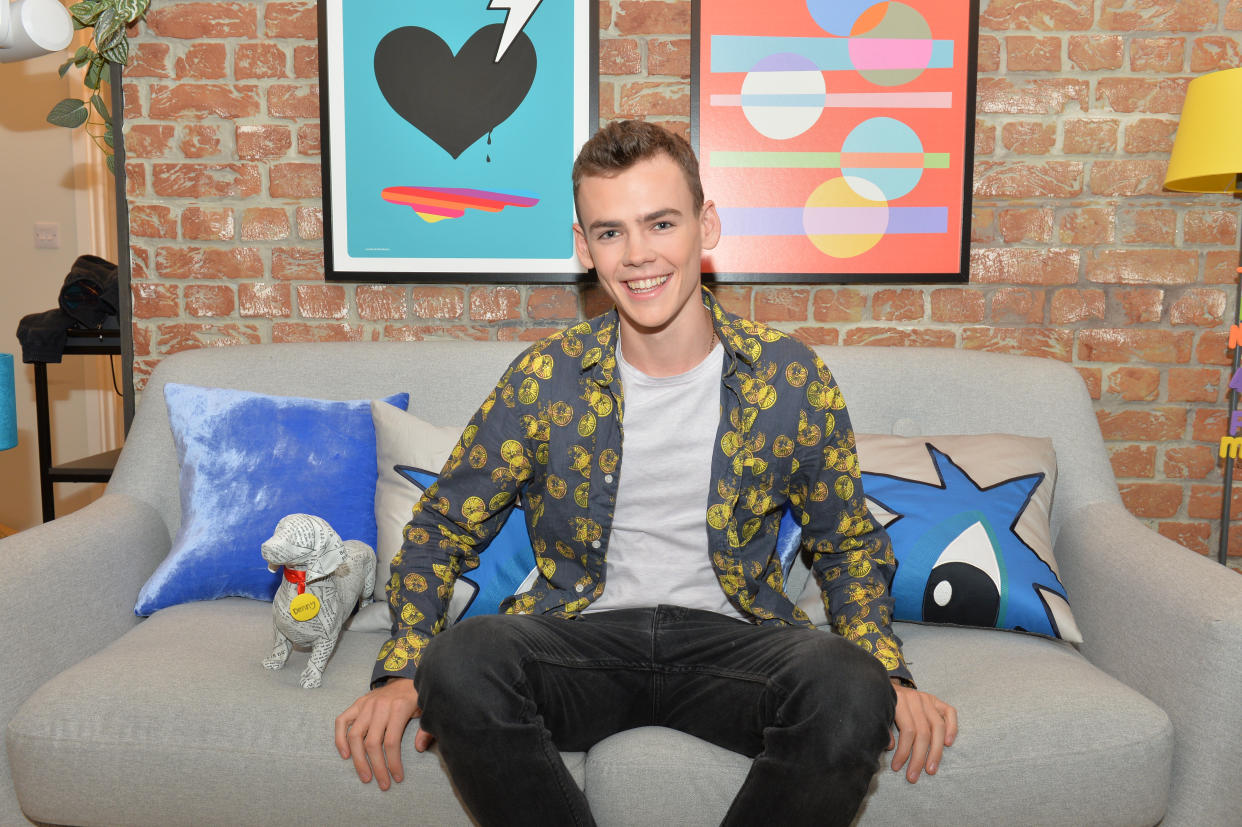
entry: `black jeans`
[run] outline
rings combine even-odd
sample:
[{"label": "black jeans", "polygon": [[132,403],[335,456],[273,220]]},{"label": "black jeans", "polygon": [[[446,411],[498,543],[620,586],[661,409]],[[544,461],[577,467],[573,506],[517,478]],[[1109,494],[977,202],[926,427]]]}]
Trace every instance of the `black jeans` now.
[{"label": "black jeans", "polygon": [[424,712],[420,726],[438,738],[441,756],[469,810],[483,824],[593,824],[588,805],[557,751],[584,751],[613,733],[655,724],[676,729],[756,759],[725,819],[725,824],[849,824],[861,804],[888,740],[896,696],[881,665],[872,656],[835,634],[793,627],[758,626],[711,612],[664,605],[654,608],[599,612],[568,620],[539,616],[477,615],[434,637],[414,678]]}]

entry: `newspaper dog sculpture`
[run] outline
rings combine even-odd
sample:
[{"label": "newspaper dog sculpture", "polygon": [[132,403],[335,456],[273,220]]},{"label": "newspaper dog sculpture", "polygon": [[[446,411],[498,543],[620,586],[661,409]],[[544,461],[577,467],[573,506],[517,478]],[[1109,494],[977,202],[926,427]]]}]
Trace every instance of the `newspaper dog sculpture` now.
[{"label": "newspaper dog sculpture", "polygon": [[273,599],[274,647],[262,666],[276,671],[284,666],[293,646],[311,646],[309,664],[300,676],[300,685],[307,689],[320,687],[324,668],[335,647],[344,622],[360,599],[363,606],[372,602],[376,564],[375,554],[369,546],[358,540],[343,541],[325,520],[308,514],[291,514],[279,520],[272,537],[261,545],[261,553],[272,571],[284,566],[284,580]]}]

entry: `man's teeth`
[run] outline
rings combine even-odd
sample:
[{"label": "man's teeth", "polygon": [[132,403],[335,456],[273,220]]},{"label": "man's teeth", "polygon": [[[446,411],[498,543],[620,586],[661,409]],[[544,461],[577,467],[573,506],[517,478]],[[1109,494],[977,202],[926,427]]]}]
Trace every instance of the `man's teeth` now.
[{"label": "man's teeth", "polygon": [[631,291],[640,292],[650,290],[659,286],[668,280],[669,276],[660,276],[658,277],[628,281],[627,285]]}]

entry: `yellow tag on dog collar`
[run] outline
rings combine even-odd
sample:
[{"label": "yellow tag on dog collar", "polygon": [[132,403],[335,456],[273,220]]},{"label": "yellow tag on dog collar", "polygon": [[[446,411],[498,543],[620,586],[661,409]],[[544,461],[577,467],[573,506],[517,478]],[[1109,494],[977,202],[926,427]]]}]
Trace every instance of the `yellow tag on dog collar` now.
[{"label": "yellow tag on dog collar", "polygon": [[317,616],[320,610],[320,602],[313,594],[307,593],[303,593],[298,595],[292,599],[289,610],[292,617],[299,622],[303,622],[312,619]]}]

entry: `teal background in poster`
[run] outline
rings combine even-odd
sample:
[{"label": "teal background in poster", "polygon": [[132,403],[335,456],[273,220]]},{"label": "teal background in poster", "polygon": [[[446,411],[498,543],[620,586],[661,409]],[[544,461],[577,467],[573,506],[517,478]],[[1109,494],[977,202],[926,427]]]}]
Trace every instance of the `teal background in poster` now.
[{"label": "teal background in poster", "polygon": [[[348,253],[355,257],[394,258],[504,258],[563,259],[573,256],[571,170],[574,152],[574,12],[571,0],[544,0],[522,30],[534,44],[537,57],[536,76],[524,101],[510,117],[493,130],[490,146],[483,136],[456,159],[390,109],[375,80],[373,60],[376,45],[388,32],[403,26],[418,26],[436,33],[455,54],[473,33],[486,25],[504,23],[505,11],[487,10],[488,1],[380,0],[342,3],[342,40]],[[468,209],[464,217],[428,223],[409,207],[385,202],[380,193],[388,186],[432,186],[532,192],[541,200],[532,208],[507,207],[497,214]]]}]

